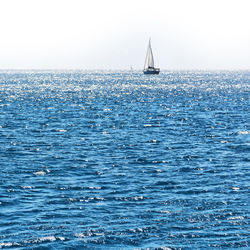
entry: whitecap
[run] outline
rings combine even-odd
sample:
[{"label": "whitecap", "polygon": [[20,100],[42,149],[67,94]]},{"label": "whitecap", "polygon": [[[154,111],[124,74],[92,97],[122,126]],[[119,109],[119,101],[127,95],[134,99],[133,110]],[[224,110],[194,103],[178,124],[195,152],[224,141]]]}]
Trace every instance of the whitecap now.
[{"label": "whitecap", "polygon": [[170,211],[166,210],[162,210],[164,211],[161,211],[161,213],[168,214],[170,214]]},{"label": "whitecap", "polygon": [[238,131],[238,134],[250,134],[250,131]]},{"label": "whitecap", "polygon": [[30,186],[22,186],[23,189],[32,189],[34,187]]},{"label": "whitecap", "polygon": [[145,199],[144,198],[143,196],[134,196],[136,197],[132,197],[131,199],[136,201],[141,200]]},{"label": "whitecap", "polygon": [[156,169],[156,172],[159,173],[163,172],[164,171],[160,169]]},{"label": "whitecap", "polygon": [[222,140],[222,141],[219,142],[223,143],[228,143],[228,141]]},{"label": "whitecap", "polygon": [[90,186],[89,189],[101,189],[101,187]]},{"label": "whitecap", "polygon": [[34,174],[38,176],[43,176],[47,173],[46,172],[42,170],[34,173]]},{"label": "whitecap", "polygon": [[10,242],[3,242],[5,243],[0,243],[0,248],[5,247],[10,247],[14,244]]},{"label": "whitecap", "polygon": [[57,130],[60,132],[64,132],[64,133],[68,131],[64,129]]},{"label": "whitecap", "polygon": [[244,217],[242,216],[235,216],[233,217],[234,216],[230,217],[229,216],[228,220],[244,220]]},{"label": "whitecap", "polygon": [[48,236],[40,238],[40,241],[56,241],[56,238],[53,236]]},{"label": "whitecap", "polygon": [[7,247],[20,246],[20,244],[16,242],[0,242],[0,248],[5,247],[3,248]]},{"label": "whitecap", "polygon": [[76,233],[75,235],[76,237],[81,238],[85,237],[86,236],[82,233]]}]

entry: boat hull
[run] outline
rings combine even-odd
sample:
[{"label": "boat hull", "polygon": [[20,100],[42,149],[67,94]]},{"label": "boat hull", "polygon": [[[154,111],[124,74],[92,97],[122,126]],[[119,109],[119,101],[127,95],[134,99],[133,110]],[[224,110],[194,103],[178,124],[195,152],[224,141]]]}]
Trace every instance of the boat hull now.
[{"label": "boat hull", "polygon": [[159,74],[160,73],[160,69],[156,68],[152,68],[154,69],[147,69],[143,70],[143,73],[146,74]]}]

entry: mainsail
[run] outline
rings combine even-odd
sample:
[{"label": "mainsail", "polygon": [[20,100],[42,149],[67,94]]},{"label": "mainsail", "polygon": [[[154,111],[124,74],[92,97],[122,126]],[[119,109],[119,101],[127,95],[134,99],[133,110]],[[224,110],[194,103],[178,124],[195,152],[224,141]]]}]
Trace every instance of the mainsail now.
[{"label": "mainsail", "polygon": [[154,68],[154,62],[153,55],[151,47],[151,40],[149,40],[148,48],[147,51],[146,58],[145,62],[144,69],[153,68]]},{"label": "mainsail", "polygon": [[159,74],[160,70],[159,68],[155,68],[154,65],[154,61],[151,45],[151,39],[149,39],[149,41],[146,57],[143,73],[146,74]]}]

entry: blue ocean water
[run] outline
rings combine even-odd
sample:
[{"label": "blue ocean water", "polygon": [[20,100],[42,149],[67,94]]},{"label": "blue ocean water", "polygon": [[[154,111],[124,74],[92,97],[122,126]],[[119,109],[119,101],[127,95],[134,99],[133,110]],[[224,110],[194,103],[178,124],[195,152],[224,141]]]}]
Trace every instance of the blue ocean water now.
[{"label": "blue ocean water", "polygon": [[159,76],[145,76],[140,72],[94,71],[0,71],[0,248],[39,249],[183,249],[248,248],[250,240],[249,233],[249,220],[250,114],[249,109],[250,71],[172,71],[161,72]]}]

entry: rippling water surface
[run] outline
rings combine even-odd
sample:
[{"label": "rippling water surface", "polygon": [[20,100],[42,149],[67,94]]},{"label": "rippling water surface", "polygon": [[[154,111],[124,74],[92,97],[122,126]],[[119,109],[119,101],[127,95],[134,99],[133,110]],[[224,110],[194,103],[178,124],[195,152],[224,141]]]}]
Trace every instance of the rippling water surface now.
[{"label": "rippling water surface", "polygon": [[131,73],[125,72],[43,71],[0,71],[0,248],[32,248],[77,249],[81,248],[100,249],[148,248],[193,249],[249,247],[249,210],[250,120],[249,109],[250,71],[218,72],[164,72],[157,76],[145,76],[138,72]]}]

